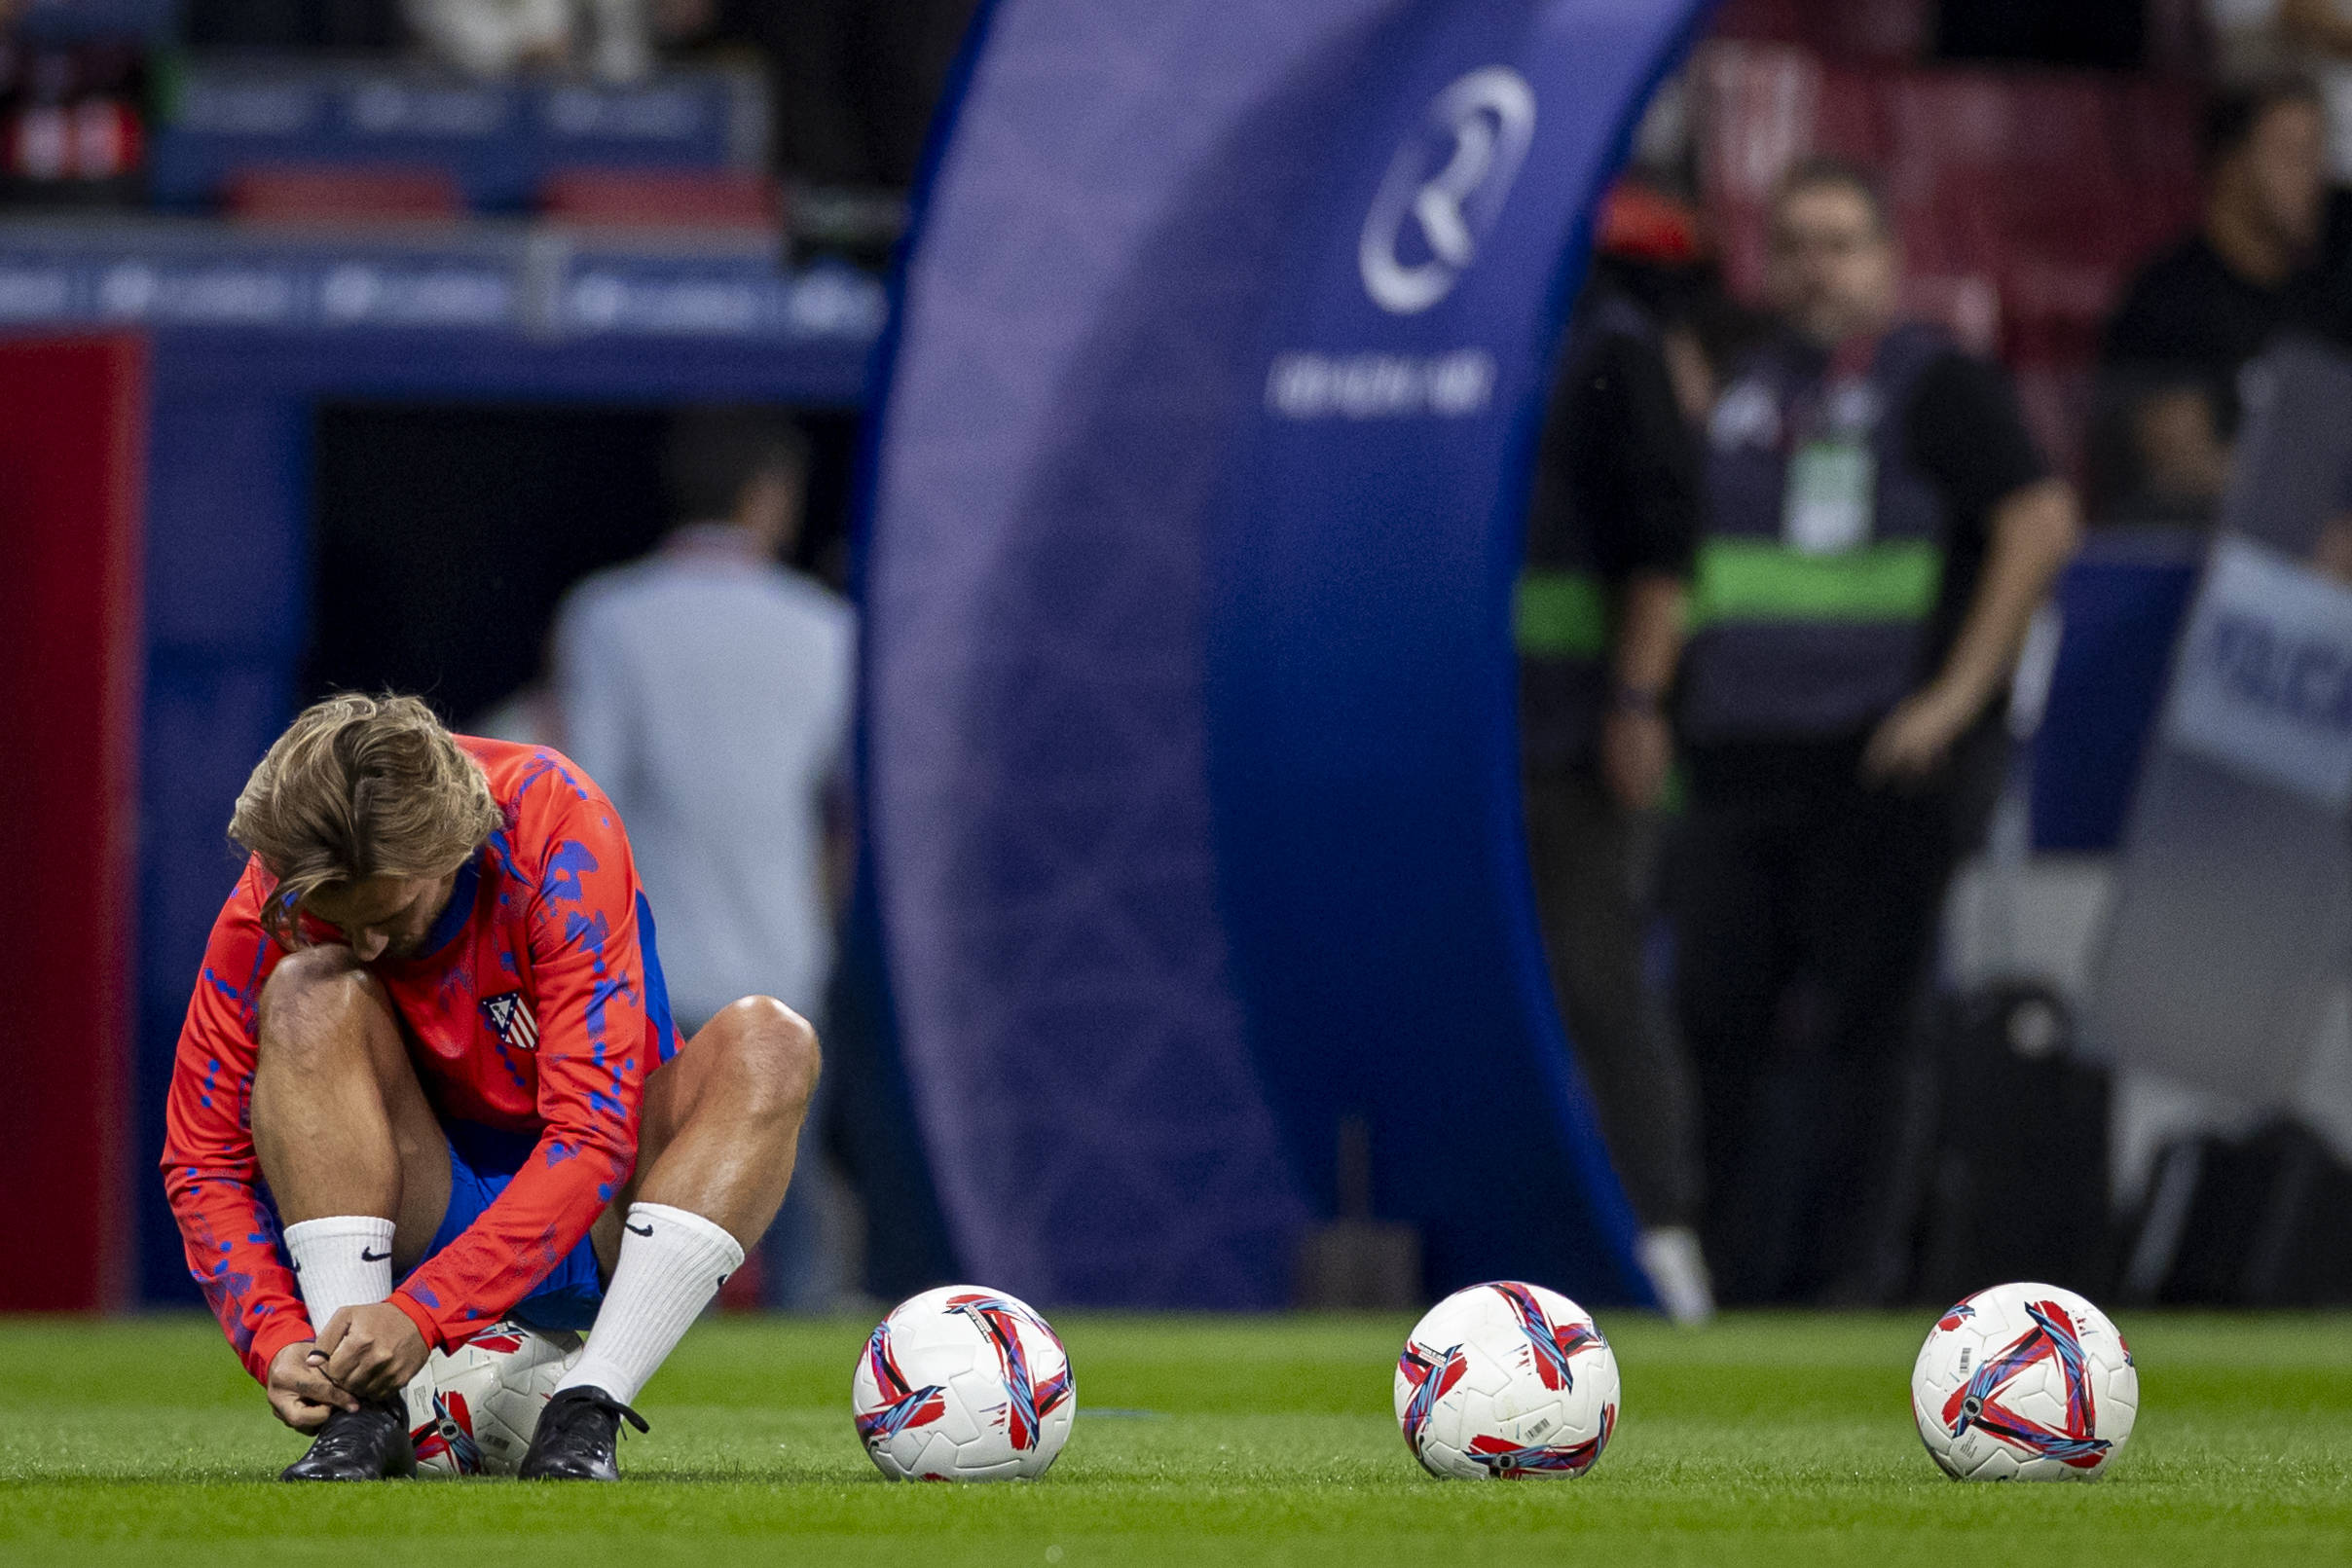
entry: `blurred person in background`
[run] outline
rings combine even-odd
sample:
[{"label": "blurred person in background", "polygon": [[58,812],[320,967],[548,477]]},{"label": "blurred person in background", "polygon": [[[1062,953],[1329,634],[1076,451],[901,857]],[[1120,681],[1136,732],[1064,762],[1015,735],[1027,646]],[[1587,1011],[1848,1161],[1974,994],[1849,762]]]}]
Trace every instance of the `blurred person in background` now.
[{"label": "blurred person in background", "polygon": [[1879,189],[1864,171],[1824,159],[1798,165],[1772,202],[1767,287],[1780,328],[1728,382],[1708,428],[1708,515],[1678,704],[1690,793],[1672,876],[1680,1014],[1699,1076],[1707,1181],[1706,1248],[1726,1300],[1882,1301],[1899,1289],[1920,1032],[1945,891],[1957,864],[1982,835],[2005,764],[2004,696],[2027,626],[2078,537],[2075,498],[2034,447],[2005,373],[1898,314],[1899,259]]},{"label": "blurred person in background", "polygon": [[1600,250],[1569,328],[1537,457],[1528,523],[1528,561],[1518,591],[1522,744],[1530,858],[1554,985],[1616,1165],[1641,1228],[1637,1254],[1667,1313],[1677,1322],[1706,1321],[1714,1305],[1698,1236],[1701,1174],[1691,1074],[1679,1040],[1645,986],[1643,961],[1656,815],[1673,756],[1666,705],[1681,648],[1687,583],[1701,525],[1701,463],[1697,440],[1678,398],[1662,321],[1638,300],[1637,284],[1695,257],[1695,217],[1639,187],[1621,186],[1604,209]]},{"label": "blurred person in background", "polygon": [[2125,521],[2209,523],[2220,503],[2240,414],[2239,373],[2284,326],[2316,319],[2320,310],[2318,272],[2326,199],[2325,131],[2320,94],[2309,82],[2290,76],[2224,92],[2211,106],[2204,143],[2208,189],[2200,230],[2149,262],[2134,278],[2108,328],[2102,352],[2102,403],[2115,425],[2124,472],[2115,486]]},{"label": "blurred person in background", "polygon": [[[630,825],[640,874],[661,912],[672,1007],[686,1033],[733,999],[726,989],[746,974],[808,1018],[820,1015],[833,954],[834,910],[843,877],[840,791],[853,705],[855,624],[851,607],[825,586],[779,564],[801,528],[808,443],[786,419],[760,411],[716,411],[680,417],[666,462],[682,524],[651,557],[588,578],[563,603],[555,632],[556,688],[568,750],[606,789]],[[840,1195],[818,1153],[820,1114],[811,1114],[793,1197],[771,1228],[764,1253],[767,1300],[802,1311],[829,1307],[850,1288],[838,1242]]]},{"label": "blurred person in background", "polygon": [[2207,0],[2206,13],[2217,46],[2219,78],[2230,89],[2257,87],[2285,73],[2304,74],[2313,82],[2326,115],[2326,156],[2330,178],[2337,185],[2352,185],[2352,7],[2339,0]]}]

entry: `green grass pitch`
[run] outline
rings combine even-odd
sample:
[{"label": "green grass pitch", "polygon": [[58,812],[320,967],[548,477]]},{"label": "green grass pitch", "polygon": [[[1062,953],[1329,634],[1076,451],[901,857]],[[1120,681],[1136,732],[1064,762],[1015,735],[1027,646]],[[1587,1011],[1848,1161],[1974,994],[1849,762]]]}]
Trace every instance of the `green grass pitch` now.
[{"label": "green grass pitch", "polygon": [[1080,1413],[1068,1450],[1041,1482],[969,1487],[890,1485],[856,1445],[847,1411],[849,1375],[866,1325],[845,1321],[720,1320],[699,1327],[641,1402],[655,1431],[623,1446],[624,1484],[595,1489],[477,1480],[355,1487],[286,1487],[268,1479],[301,1445],[275,1425],[207,1321],[0,1322],[0,1562],[160,1565],[574,1564],[605,1568],[806,1561],[1023,1564],[1480,1563],[1866,1565],[2352,1562],[2352,1318],[2124,1317],[2144,1380],[2140,1429],[2109,1477],[2091,1486],[1963,1486],[1944,1480],[1922,1452],[1907,1416],[1907,1370],[1929,1316],[1746,1316],[1686,1333],[1636,1315],[1603,1315],[1624,1372],[1623,1417],[1608,1454],[1587,1478],[1485,1484],[1431,1481],[1413,1464],[1389,1414],[1392,1362],[1408,1322],[1383,1318],[1168,1318],[1057,1314],[1079,1376]]}]

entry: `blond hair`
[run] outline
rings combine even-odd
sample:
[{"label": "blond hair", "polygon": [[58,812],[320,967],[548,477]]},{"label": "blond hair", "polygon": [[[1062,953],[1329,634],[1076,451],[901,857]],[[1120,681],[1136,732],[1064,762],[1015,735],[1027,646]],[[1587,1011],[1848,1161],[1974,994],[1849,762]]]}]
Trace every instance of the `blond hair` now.
[{"label": "blond hair", "polygon": [[377,876],[438,877],[451,873],[503,823],[485,778],[424,703],[413,697],[339,693],[304,711],[256,766],[238,801],[228,829],[231,840],[258,857],[278,884],[264,915],[264,925],[282,940],[294,940],[293,915],[312,894]]}]

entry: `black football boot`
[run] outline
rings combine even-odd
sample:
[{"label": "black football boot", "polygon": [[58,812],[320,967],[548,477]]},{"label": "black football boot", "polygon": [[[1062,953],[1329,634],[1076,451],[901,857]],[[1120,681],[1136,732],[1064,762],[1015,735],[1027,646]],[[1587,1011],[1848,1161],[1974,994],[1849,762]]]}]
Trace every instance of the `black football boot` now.
[{"label": "black football boot", "polygon": [[414,1477],[417,1466],[403,1401],[397,1398],[367,1403],[355,1411],[335,1410],[319,1430],[307,1454],[281,1472],[280,1480],[370,1480]]},{"label": "black football boot", "polygon": [[650,1430],[643,1417],[598,1387],[577,1386],[557,1391],[542,1411],[527,1453],[517,1472],[521,1479],[584,1480],[618,1480],[616,1458],[620,1423],[624,1418],[642,1434]]}]

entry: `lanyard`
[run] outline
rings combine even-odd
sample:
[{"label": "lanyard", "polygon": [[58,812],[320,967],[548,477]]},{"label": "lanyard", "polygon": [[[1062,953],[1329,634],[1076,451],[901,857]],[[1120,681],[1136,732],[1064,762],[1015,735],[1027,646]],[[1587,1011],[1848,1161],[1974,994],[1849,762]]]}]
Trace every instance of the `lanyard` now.
[{"label": "lanyard", "polygon": [[1840,556],[1866,544],[1874,532],[1876,463],[1867,439],[1871,392],[1866,379],[1880,344],[1876,336],[1847,341],[1833,352],[1821,382],[1794,405],[1785,423],[1786,486],[1782,501],[1782,532],[1784,545],[1808,556]]},{"label": "lanyard", "polygon": [[1808,446],[1824,441],[1844,443],[1856,440],[1862,432],[1844,425],[1830,426],[1828,418],[1849,388],[1865,388],[1879,355],[1883,335],[1871,334],[1846,339],[1832,350],[1822,376],[1797,392],[1781,425],[1784,457]]}]

